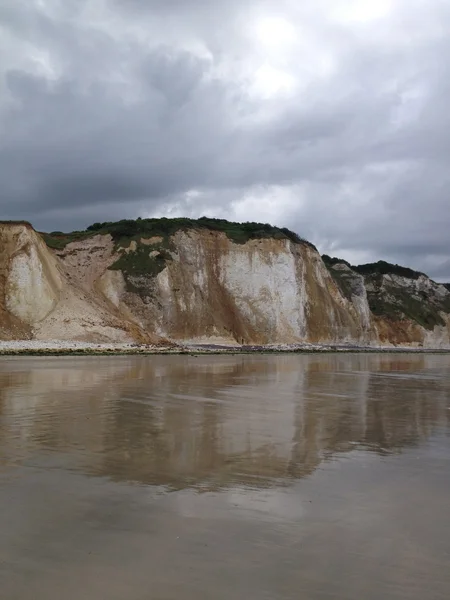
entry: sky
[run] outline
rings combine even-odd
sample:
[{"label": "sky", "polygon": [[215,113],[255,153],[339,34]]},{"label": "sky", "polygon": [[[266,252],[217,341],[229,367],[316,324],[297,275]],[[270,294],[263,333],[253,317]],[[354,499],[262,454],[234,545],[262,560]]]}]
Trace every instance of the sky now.
[{"label": "sky", "polygon": [[43,231],[82,229],[93,222],[156,216],[218,217],[241,221],[260,221],[290,228],[317,245],[320,251],[358,264],[382,259],[424,271],[439,281],[450,281],[450,1],[444,0],[144,0],[0,0],[0,219],[26,219]]}]

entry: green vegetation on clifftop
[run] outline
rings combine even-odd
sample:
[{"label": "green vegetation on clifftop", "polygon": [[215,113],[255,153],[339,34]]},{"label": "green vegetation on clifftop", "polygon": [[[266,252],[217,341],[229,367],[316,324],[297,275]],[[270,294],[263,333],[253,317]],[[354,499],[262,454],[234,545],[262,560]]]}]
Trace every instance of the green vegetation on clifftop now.
[{"label": "green vegetation on clifftop", "polygon": [[331,257],[325,254],[321,256],[327,268],[331,268],[337,264],[344,264],[351,268],[354,271],[364,276],[377,274],[380,275],[396,275],[398,276],[416,280],[421,276],[426,276],[425,274],[403,266],[386,262],[381,260],[377,262],[360,265],[352,265],[346,260],[335,257]]},{"label": "green vegetation on clifftop", "polygon": [[375,263],[369,263],[357,266],[351,268],[362,275],[371,275],[375,274],[384,275],[394,275],[416,280],[421,276],[427,276],[422,273],[409,268],[394,264],[389,263],[381,260]]},{"label": "green vegetation on clifftop", "polygon": [[40,232],[40,234],[44,240],[47,246],[55,250],[63,250],[68,243],[84,240],[92,236],[92,233],[88,231],[76,231],[69,233],[64,233],[59,231],[55,231],[50,233]]},{"label": "green vegetation on clifftop", "polygon": [[129,220],[128,219],[115,222],[94,223],[84,231],[77,231],[69,233],[55,232],[42,234],[48,246],[57,249],[62,249],[70,242],[80,240],[98,234],[110,234],[116,243],[120,243],[130,239],[135,239],[141,236],[148,237],[159,236],[166,238],[181,230],[200,229],[223,232],[235,243],[243,244],[252,239],[272,238],[277,239],[288,239],[295,243],[303,243],[313,247],[313,245],[301,238],[295,233],[286,228],[280,228],[267,224],[251,222],[241,223],[231,222],[224,219],[202,217],[198,219],[178,218],[156,218]]},{"label": "green vegetation on clifftop", "polygon": [[229,239],[236,243],[242,244],[251,239],[271,238],[280,239],[288,239],[295,243],[305,243],[311,245],[293,232],[285,228],[279,228],[271,225],[252,222],[238,223],[220,219],[202,217],[198,219],[178,218],[158,218],[130,220],[124,220],[117,222],[94,223],[87,230],[102,233],[110,233],[115,240],[139,235],[168,237],[180,230],[203,229],[225,233]]},{"label": "green vegetation on clifftop", "polygon": [[335,257],[331,257],[328,255],[324,254],[323,256],[322,254],[322,259],[325,264],[328,268],[332,267],[337,264],[344,264],[349,267],[353,269],[352,265],[348,262],[346,260]]}]

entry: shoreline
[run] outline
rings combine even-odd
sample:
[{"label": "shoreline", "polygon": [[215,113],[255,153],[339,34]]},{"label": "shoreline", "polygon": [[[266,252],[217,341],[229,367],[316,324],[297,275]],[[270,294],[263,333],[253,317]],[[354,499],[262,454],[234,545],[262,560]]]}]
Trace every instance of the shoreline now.
[{"label": "shoreline", "polygon": [[96,343],[59,341],[15,340],[13,341],[0,341],[0,356],[122,356],[181,355],[206,355],[290,354],[343,353],[396,354],[404,353],[411,354],[450,354],[450,348],[428,348],[401,346],[366,346],[323,344],[306,344],[239,345],[203,344],[176,344],[158,345],[127,343]]}]

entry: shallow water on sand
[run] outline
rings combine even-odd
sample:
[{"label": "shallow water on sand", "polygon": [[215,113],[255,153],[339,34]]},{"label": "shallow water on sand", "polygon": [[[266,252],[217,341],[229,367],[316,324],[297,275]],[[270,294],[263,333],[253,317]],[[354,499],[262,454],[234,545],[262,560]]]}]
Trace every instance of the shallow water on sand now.
[{"label": "shallow water on sand", "polygon": [[0,598],[7,600],[139,600],[242,599],[449,600],[450,589],[450,356],[438,355],[343,355],[93,357],[89,358],[1,358],[0,363]]}]

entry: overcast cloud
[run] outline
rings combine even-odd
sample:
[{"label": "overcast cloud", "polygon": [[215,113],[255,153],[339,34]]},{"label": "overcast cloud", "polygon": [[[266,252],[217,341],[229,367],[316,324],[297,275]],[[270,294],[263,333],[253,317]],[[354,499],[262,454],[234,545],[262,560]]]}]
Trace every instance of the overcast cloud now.
[{"label": "overcast cloud", "polygon": [[446,0],[143,0],[1,0],[0,9],[0,200],[3,219],[27,219],[43,231],[81,229],[93,222],[140,216],[211,216],[268,222],[295,230],[326,252],[359,263],[382,258],[423,270],[439,280],[450,280],[450,5]]}]

